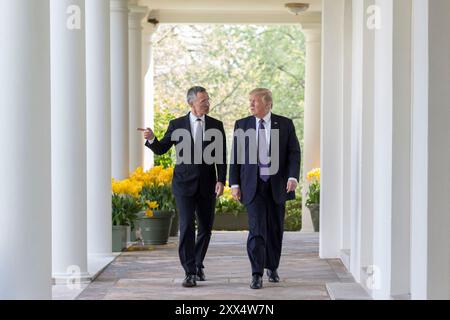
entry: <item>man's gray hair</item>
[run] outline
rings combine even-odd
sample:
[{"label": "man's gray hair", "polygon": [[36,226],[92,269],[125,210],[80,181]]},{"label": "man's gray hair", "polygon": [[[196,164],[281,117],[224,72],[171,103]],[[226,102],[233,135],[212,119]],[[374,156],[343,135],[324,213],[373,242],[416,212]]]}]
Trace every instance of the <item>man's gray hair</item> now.
[{"label": "man's gray hair", "polygon": [[197,97],[197,94],[202,92],[206,92],[206,89],[200,86],[194,86],[188,90],[187,97],[187,102],[190,106]]}]

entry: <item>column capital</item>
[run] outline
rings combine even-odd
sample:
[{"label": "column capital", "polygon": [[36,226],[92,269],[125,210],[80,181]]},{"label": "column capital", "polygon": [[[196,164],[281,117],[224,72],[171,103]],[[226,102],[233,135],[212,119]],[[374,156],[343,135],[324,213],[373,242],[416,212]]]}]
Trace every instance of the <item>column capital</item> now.
[{"label": "column capital", "polygon": [[152,38],[153,34],[157,31],[159,25],[155,25],[147,22],[148,21],[144,21],[143,23],[142,21],[143,38],[145,42],[147,42],[151,43]]},{"label": "column capital", "polygon": [[304,34],[307,42],[321,42],[322,24],[320,23],[310,23],[306,22],[301,24],[301,27]]},{"label": "column capital", "polygon": [[129,29],[137,29],[141,30],[142,28],[141,22],[146,16],[148,12],[148,8],[143,6],[131,5],[128,6],[129,12],[128,10],[129,22]]}]

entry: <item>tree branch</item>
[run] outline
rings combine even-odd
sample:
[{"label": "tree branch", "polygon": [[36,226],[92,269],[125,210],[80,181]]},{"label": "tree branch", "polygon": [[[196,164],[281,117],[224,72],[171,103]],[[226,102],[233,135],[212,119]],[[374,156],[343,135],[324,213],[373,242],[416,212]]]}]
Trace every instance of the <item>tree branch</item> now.
[{"label": "tree branch", "polygon": [[277,70],[278,69],[283,72],[290,76],[295,80],[298,82],[299,82],[303,79],[298,78],[297,76],[290,72],[285,69],[284,68],[284,67],[280,65],[281,66],[277,66]]},{"label": "tree branch", "polygon": [[174,26],[170,29],[157,41],[154,43],[158,45],[167,38],[168,38],[171,33],[175,30],[177,26]]},{"label": "tree branch", "polygon": [[231,91],[228,95],[224,97],[224,99],[217,104],[211,108],[211,111],[220,106],[224,104],[234,93],[239,87],[242,84],[243,80],[240,80],[237,84]]}]

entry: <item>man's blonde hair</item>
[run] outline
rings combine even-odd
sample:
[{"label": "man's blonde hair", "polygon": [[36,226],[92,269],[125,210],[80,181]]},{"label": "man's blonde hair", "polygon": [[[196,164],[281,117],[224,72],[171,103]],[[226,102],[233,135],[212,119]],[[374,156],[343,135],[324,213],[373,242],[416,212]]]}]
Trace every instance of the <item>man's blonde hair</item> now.
[{"label": "man's blonde hair", "polygon": [[266,103],[270,103],[273,107],[273,102],[272,93],[269,89],[263,88],[256,88],[250,92],[250,96],[254,95],[257,96],[262,97],[262,100]]}]

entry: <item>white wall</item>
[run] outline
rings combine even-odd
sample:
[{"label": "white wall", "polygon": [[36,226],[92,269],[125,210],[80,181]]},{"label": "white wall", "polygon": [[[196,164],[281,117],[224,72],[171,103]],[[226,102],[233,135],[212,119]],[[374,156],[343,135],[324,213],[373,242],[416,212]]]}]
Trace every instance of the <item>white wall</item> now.
[{"label": "white wall", "polygon": [[392,269],[391,292],[392,296],[409,294],[410,290],[410,219],[411,212],[410,199],[411,188],[410,183],[411,139],[411,31],[412,0],[399,0],[394,2],[394,30],[393,75],[393,133],[392,168],[393,172],[392,181],[392,246]]},{"label": "white wall", "polygon": [[414,87],[413,102],[412,185],[412,207],[411,286],[411,295],[413,299],[450,299],[450,203],[449,199],[450,181],[450,150],[449,146],[450,128],[450,110],[447,105],[450,98],[450,41],[448,37],[450,30],[450,2],[443,0],[413,0],[413,27],[414,31],[413,46],[413,83]]},{"label": "white wall", "polygon": [[427,293],[429,299],[450,299],[450,165],[450,110],[449,106],[450,96],[450,37],[450,2],[445,0],[434,0],[429,2],[429,101],[428,118],[429,122],[428,131],[428,152],[429,156],[428,165],[429,174],[428,179],[428,274],[429,279]]}]

